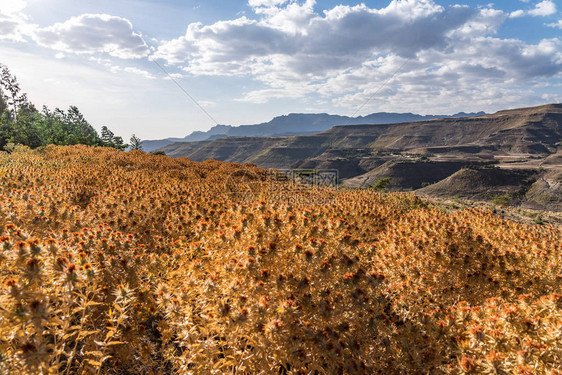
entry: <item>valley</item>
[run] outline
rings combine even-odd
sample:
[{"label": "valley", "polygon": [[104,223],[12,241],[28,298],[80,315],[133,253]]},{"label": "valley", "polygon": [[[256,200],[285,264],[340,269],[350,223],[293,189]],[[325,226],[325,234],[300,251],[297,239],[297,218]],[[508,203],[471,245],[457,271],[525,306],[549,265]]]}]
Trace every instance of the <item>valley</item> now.
[{"label": "valley", "polygon": [[492,114],[462,118],[448,118],[392,124],[372,124],[336,126],[328,130],[310,135],[257,137],[231,137],[195,142],[176,142],[161,149],[168,155],[174,157],[187,157],[196,161],[211,159],[240,163],[252,163],[264,168],[295,169],[338,169],[342,185],[358,188],[369,187],[382,178],[391,178],[390,189],[396,191],[417,191],[420,195],[442,197],[458,197],[491,200],[498,196],[509,196],[505,203],[536,209],[562,210],[562,103],[502,111]]}]

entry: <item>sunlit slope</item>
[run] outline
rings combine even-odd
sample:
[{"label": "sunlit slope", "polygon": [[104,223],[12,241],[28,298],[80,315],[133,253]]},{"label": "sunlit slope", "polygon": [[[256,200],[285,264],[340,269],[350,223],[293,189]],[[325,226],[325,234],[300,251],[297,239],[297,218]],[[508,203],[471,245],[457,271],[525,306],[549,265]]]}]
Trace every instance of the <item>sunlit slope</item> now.
[{"label": "sunlit slope", "polygon": [[[450,157],[462,155],[472,161],[481,159],[492,160],[491,155],[502,156],[508,154],[528,154],[543,159],[559,151],[562,129],[562,104],[550,104],[542,106],[501,111],[491,115],[463,118],[450,118],[389,124],[365,123],[365,125],[341,125],[322,132],[310,135],[279,137],[243,137],[237,136],[199,142],[179,142],[162,148],[168,155],[176,157],[187,156],[194,160],[204,160],[210,158],[232,162],[252,162],[265,167],[287,168],[305,163],[337,151],[341,153],[340,158],[358,163],[368,155],[374,158],[379,152],[426,153]],[[366,155],[356,155],[356,149],[362,149]]]},{"label": "sunlit slope", "polygon": [[11,373],[196,374],[255,374],[490,373],[559,374],[562,369],[562,290],[561,229],[553,226],[527,226],[499,219],[486,211],[467,210],[449,214],[427,206],[411,194],[379,194],[368,190],[313,189],[275,180],[270,172],[254,167],[211,161],[201,163],[146,154],[76,146],[0,154],[0,373]]}]

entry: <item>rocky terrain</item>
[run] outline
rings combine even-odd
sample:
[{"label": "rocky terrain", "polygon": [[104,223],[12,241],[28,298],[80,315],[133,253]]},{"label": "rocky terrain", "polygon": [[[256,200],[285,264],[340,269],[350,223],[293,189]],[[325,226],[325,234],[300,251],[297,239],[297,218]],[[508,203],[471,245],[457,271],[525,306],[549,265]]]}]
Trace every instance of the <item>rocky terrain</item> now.
[{"label": "rocky terrain", "polygon": [[320,169],[338,169],[342,184],[352,187],[369,187],[382,178],[391,177],[390,190],[415,190],[424,195],[437,196],[455,196],[478,199],[500,199],[507,204],[518,204],[538,209],[562,210],[562,104],[551,104],[538,107],[505,110],[492,114],[463,118],[448,118],[392,124],[373,124],[336,126],[328,130],[310,135],[259,137],[229,137],[198,142],[177,142],[163,148],[167,155],[175,157],[184,156],[196,161],[211,159],[241,163],[253,163],[265,168]]},{"label": "rocky terrain", "polygon": [[292,113],[288,115],[275,117],[271,121],[259,124],[235,126],[229,125],[217,125],[206,131],[196,131],[182,138],[169,138],[157,140],[146,140],[142,142],[144,150],[149,152],[176,142],[195,142],[237,136],[282,136],[311,134],[327,130],[337,125],[351,125],[371,123],[386,124],[426,120],[441,118],[458,118],[484,114],[484,112],[474,113],[466,113],[462,112],[452,115],[422,115],[410,113],[399,113],[379,112],[364,116],[352,117],[319,113],[315,114],[301,113]]}]

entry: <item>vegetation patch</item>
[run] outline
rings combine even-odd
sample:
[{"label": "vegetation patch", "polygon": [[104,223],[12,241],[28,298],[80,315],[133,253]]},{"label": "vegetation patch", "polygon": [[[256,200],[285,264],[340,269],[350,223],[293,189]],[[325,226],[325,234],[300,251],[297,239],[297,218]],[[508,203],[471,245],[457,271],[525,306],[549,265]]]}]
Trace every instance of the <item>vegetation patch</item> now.
[{"label": "vegetation patch", "polygon": [[[415,374],[523,373],[558,374],[562,369],[562,293],[561,228],[550,225],[524,225],[501,219],[487,210],[469,208],[449,213],[431,207],[410,193],[379,193],[371,189],[305,188],[290,181],[273,183],[266,178],[268,171],[246,164],[247,174],[236,173],[243,166],[209,160],[201,163],[138,152],[82,146],[48,146],[38,151],[19,146],[0,156],[0,373],[11,374]],[[229,194],[224,183],[259,184],[259,193],[243,196]]]}]

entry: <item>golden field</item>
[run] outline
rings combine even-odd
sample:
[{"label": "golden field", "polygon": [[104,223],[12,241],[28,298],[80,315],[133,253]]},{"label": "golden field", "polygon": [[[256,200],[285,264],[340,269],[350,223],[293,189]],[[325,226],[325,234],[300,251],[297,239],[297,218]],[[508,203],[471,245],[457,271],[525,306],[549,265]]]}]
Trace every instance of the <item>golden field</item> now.
[{"label": "golden field", "polygon": [[[560,227],[524,225],[500,219],[487,211],[472,209],[448,213],[426,205],[413,195],[327,188],[306,188],[287,182],[272,182],[267,172],[254,166],[209,161],[200,163],[137,152],[121,152],[106,148],[50,146],[33,151],[23,148],[0,154],[0,374],[538,374],[562,374],[562,233]],[[234,194],[231,186],[240,187],[241,193]]]}]

